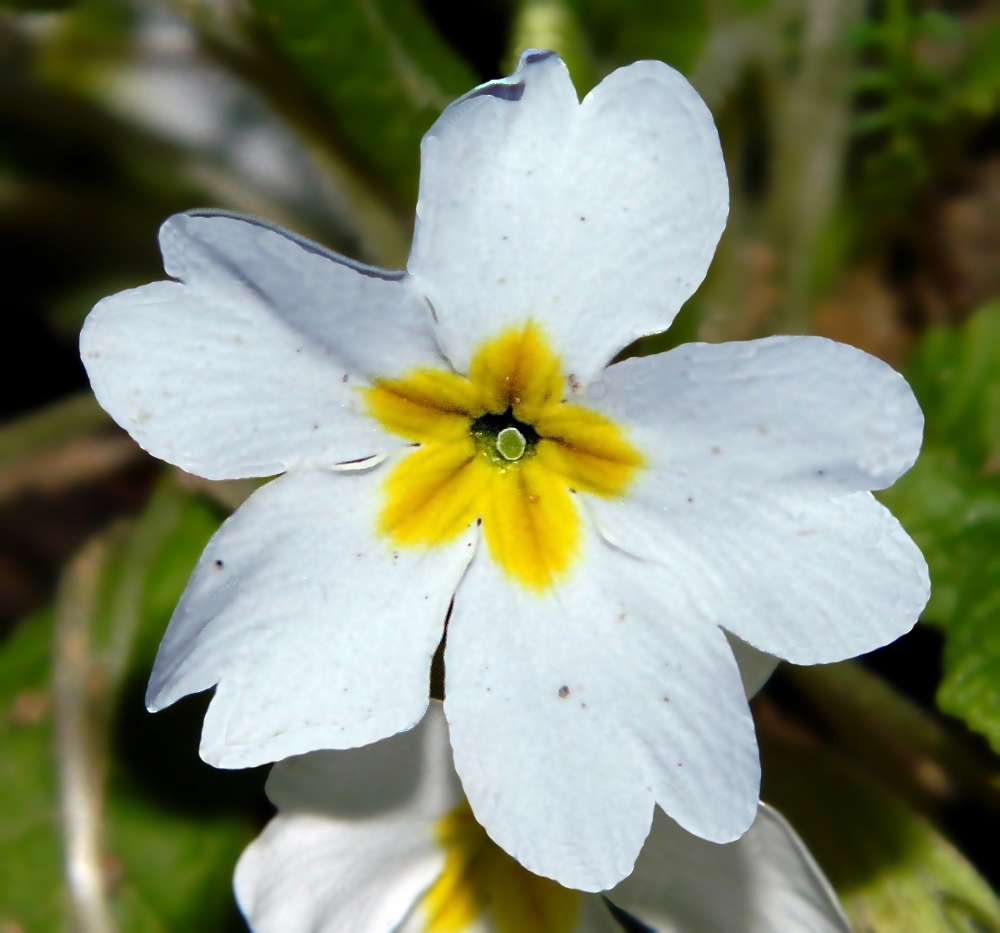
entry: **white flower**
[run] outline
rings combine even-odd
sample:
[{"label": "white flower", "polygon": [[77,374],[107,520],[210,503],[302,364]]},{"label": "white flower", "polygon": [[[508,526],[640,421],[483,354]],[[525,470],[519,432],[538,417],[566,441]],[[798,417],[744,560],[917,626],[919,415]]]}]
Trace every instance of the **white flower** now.
[{"label": "white flower", "polygon": [[526,868],[582,890],[606,890],[629,873],[659,805],[685,829],[715,843],[734,840],[757,815],[759,766],[753,726],[726,631],[767,653],[805,664],[833,661],[880,646],[910,629],[929,595],[925,563],[913,542],[867,490],[888,486],[914,462],[923,420],[906,382],[881,361],[819,337],[784,337],[722,345],[695,345],[602,368],[637,335],[665,329],[702,279],[725,221],[728,187],[712,116],[682,76],[659,62],[641,62],[613,73],[580,104],[559,58],[531,51],[512,78],[484,85],[447,109],[425,138],[416,237],[406,274],[366,268],[259,221],[210,213],[178,214],[160,232],[166,270],[173,278],[103,300],[81,334],[83,357],[99,401],[148,451],[191,472],[215,479],[286,474],[257,492],[222,528],[205,551],[163,640],[147,695],[151,710],[214,686],[200,754],[220,767],[245,767],[313,750],[362,746],[415,726],[428,704],[428,671],[448,614],[445,705],[458,772],[476,818]]},{"label": "white flower", "polygon": [[[433,700],[425,720],[414,730],[360,750],[311,753],[282,762],[273,769],[266,789],[280,812],[242,855],[235,874],[236,898],[255,933],[604,933],[639,929],[636,920],[655,933],[848,933],[849,926],[829,885],[794,831],[774,809],[761,805],[753,826],[739,841],[720,846],[687,833],[659,811],[631,876],[603,896],[570,890],[526,871],[493,843],[472,816],[453,767],[445,719],[439,703]],[[634,925],[620,925],[612,915],[626,911]]]}]

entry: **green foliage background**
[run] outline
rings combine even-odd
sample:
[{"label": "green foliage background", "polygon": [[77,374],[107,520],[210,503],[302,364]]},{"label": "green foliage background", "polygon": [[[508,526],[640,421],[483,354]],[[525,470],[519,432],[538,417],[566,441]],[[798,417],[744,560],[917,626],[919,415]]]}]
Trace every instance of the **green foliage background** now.
[{"label": "green foliage background", "polygon": [[[990,832],[1000,828],[1000,279],[1000,194],[989,187],[988,170],[1000,154],[1000,4],[872,0],[435,0],[148,0],[0,0],[0,242],[8,259],[5,314],[36,316],[49,333],[72,347],[85,313],[101,295],[161,276],[154,231],[166,214],[195,206],[218,206],[263,215],[367,262],[399,268],[406,260],[417,188],[420,138],[449,102],[485,79],[510,70],[526,47],[552,47],[564,55],[581,95],[617,66],[642,58],[661,58],[687,74],[717,116],[732,182],[732,219],[707,280],[667,334],[641,340],[629,353],[654,353],[687,340],[743,339],[778,332],[819,332],[878,354],[907,373],[926,413],[926,445],[915,468],[881,497],[918,541],[930,565],[934,592],[922,623],[943,639],[943,671],[935,702],[921,702],[859,662],[782,671],[755,707],[764,763],[764,797],[785,811],[830,877],[859,932],[1000,931],[1000,864]],[[126,932],[241,929],[229,887],[235,858],[268,817],[261,772],[222,775],[196,761],[197,732],[204,701],[197,697],[151,719],[141,709],[142,690],[161,633],[202,546],[250,486],[199,482],[142,459],[84,393],[0,428],[0,505],[128,475],[146,483],[137,505],[105,510],[60,569],[58,586],[0,640],[0,932],[45,933],[82,925],[62,867],[74,833],[66,802],[68,781],[82,780],[101,827],[93,864],[110,902],[104,928]],[[974,216],[993,246],[973,244],[951,217]],[[79,467],[83,451],[104,451],[105,468]],[[50,275],[23,274],[21,257],[47,264]]]}]

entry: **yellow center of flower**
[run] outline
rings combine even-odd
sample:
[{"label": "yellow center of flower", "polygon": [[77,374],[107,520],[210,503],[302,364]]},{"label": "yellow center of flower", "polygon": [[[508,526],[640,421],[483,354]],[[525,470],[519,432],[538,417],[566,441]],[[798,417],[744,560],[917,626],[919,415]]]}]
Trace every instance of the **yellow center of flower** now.
[{"label": "yellow center of flower", "polygon": [[438,841],[446,853],[445,867],[438,879],[425,895],[421,907],[426,922],[425,933],[462,933],[488,914],[496,933],[570,933],[576,925],[579,903],[579,893],[563,887],[556,882],[530,873],[491,841],[482,827],[475,819],[468,804],[463,803],[437,823],[436,832]]},{"label": "yellow center of flower", "polygon": [[580,550],[581,519],[572,494],[579,491],[610,498],[623,493],[644,460],[617,425],[593,410],[563,401],[565,383],[559,358],[550,348],[540,329],[531,321],[483,344],[473,357],[468,376],[431,368],[416,369],[399,378],[378,380],[365,390],[368,412],[388,430],[420,445],[396,465],[384,482],[380,529],[397,546],[432,546],[452,540],[479,518],[491,556],[514,580],[535,591],[544,591],[568,570]]}]

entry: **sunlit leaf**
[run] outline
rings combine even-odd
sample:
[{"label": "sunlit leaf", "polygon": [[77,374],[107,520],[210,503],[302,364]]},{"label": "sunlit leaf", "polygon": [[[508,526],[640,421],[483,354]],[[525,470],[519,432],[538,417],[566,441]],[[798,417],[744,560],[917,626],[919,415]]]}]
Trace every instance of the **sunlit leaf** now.
[{"label": "sunlit leaf", "polygon": [[231,893],[231,875],[239,854],[256,833],[250,820],[231,816],[211,819],[154,807],[139,788],[132,791],[113,785],[105,817],[107,844],[111,857],[120,860],[120,868],[113,866],[111,873],[113,879],[116,867],[122,873],[113,890],[114,905],[121,929],[127,933],[159,930],[216,932],[234,925],[237,916]]},{"label": "sunlit leaf", "polygon": [[926,441],[917,465],[882,496],[923,550],[931,571],[932,595],[924,617],[946,631],[945,670],[937,701],[945,711],[962,718],[1000,749],[1000,471],[1000,303],[983,307],[959,329],[933,328],[923,336],[908,373],[926,416]]}]

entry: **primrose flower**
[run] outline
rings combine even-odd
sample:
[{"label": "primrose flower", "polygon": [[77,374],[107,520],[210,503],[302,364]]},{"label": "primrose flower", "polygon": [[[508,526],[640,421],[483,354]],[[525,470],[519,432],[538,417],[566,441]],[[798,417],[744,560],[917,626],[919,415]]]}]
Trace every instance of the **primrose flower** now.
[{"label": "primrose flower", "polygon": [[314,750],[354,748],[414,727],[427,710],[429,667],[446,629],[446,710],[457,770],[478,823],[527,869],[583,890],[607,890],[629,874],[659,804],[685,830],[717,843],[739,838],[758,814],[759,763],[753,726],[731,643],[811,665],[875,649],[911,628],[928,596],[927,570],[917,547],[868,490],[886,487],[913,464],[921,441],[922,415],[905,381],[882,362],[847,346],[808,336],[682,347],[665,354],[607,365],[634,337],[666,328],[704,275],[727,216],[727,181],[713,118],[684,77],[660,62],[641,62],[614,72],[579,103],[563,63],[552,53],[528,52],[514,76],[479,87],[449,107],[425,136],[415,238],[406,273],[367,268],[257,220],[201,211],[169,218],[160,237],[168,280],[112,296],[96,305],[81,334],[82,355],[98,400],[151,454],[212,480],[285,474],[256,492],[210,541],[164,636],[146,697],[152,711],[213,686],[200,753],[217,767],[246,767]]},{"label": "primrose flower", "polygon": [[846,933],[850,928],[829,885],[800,839],[775,809],[761,805],[752,828],[738,841],[720,846],[687,833],[659,811],[631,876],[603,896],[578,892],[528,872],[493,843],[471,813],[453,767],[445,719],[439,702],[433,700],[424,721],[413,730],[360,750],[316,752],[286,760],[273,768],[266,790],[280,812],[241,856],[235,875],[236,898],[255,933],[487,933],[620,933],[624,930],[681,933]]}]

